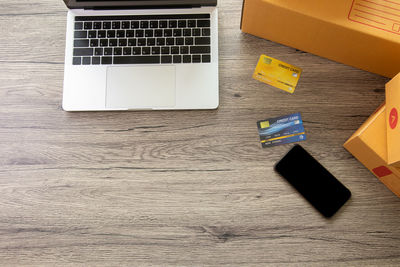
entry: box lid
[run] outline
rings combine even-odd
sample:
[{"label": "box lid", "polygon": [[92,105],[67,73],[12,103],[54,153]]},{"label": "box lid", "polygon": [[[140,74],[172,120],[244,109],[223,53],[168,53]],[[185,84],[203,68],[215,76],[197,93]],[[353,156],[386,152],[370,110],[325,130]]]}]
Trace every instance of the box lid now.
[{"label": "box lid", "polygon": [[386,117],[387,139],[387,146],[388,160],[388,164],[392,166],[400,167],[400,122],[399,118],[400,114],[400,72],[390,81],[386,85]]}]

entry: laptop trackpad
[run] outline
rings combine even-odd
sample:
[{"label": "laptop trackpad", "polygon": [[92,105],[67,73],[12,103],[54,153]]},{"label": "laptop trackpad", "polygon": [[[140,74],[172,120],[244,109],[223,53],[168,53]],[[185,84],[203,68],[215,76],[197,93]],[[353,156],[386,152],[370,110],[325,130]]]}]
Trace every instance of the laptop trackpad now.
[{"label": "laptop trackpad", "polygon": [[116,109],[132,109],[163,108],[174,107],[176,99],[176,84],[175,66],[137,66],[133,67],[123,66],[117,67],[108,67],[107,74],[106,107]]}]

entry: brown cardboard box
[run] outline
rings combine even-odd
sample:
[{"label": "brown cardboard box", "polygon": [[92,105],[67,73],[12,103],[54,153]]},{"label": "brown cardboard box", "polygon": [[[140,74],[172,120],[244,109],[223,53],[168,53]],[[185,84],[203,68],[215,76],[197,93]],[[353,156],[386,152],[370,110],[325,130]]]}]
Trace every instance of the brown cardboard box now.
[{"label": "brown cardboard box", "polygon": [[386,106],[382,105],[375,113],[371,115],[367,121],[354,133],[344,145],[345,148],[351,153],[364,165],[383,183],[400,198],[400,169],[387,165],[387,147],[386,124]]},{"label": "brown cardboard box", "polygon": [[393,77],[400,72],[400,0],[306,0],[244,0],[243,6],[241,27],[242,31],[251,34],[343,63],[388,77]]},{"label": "brown cardboard box", "polygon": [[387,135],[388,164],[396,167],[400,168],[400,123],[399,119],[400,113],[400,72],[398,75],[386,84],[386,113]]}]

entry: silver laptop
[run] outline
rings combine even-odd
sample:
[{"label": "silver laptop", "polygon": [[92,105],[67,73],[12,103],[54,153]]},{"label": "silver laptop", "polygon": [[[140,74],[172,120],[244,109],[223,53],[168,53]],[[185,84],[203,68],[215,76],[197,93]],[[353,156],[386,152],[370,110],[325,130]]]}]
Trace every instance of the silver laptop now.
[{"label": "silver laptop", "polygon": [[217,0],[118,0],[114,1],[96,0],[63,0],[68,8],[67,30],[63,98],[63,109],[67,111],[134,110],[202,109],[214,109],[218,107],[219,101],[218,68],[218,27]]}]

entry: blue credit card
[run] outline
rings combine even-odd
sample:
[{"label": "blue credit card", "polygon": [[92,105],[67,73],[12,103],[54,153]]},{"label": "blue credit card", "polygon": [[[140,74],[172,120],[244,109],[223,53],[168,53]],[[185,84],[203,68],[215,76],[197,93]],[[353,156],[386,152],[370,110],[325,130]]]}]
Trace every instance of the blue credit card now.
[{"label": "blue credit card", "polygon": [[305,130],[304,129],[303,124],[300,113],[295,113],[293,114],[287,115],[279,117],[262,120],[257,122],[258,130],[262,147],[268,147],[295,142],[302,141],[306,140]]}]

